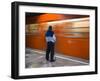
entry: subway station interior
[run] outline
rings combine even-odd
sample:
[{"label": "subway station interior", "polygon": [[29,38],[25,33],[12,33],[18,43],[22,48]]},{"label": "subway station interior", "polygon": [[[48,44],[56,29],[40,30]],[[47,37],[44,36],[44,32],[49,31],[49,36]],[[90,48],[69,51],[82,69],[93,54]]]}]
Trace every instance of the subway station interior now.
[{"label": "subway station interior", "polygon": [[[76,66],[89,65],[89,15],[70,14],[65,14],[47,13],[29,13],[29,12],[25,14],[26,21],[25,22],[25,38],[26,44],[25,63],[25,67],[27,68],[44,67],[52,67],[69,66]],[[53,27],[53,31],[54,31],[56,37],[55,50],[55,57],[56,61],[51,63],[52,62],[48,62],[45,60],[46,48],[46,43],[45,34],[47,30],[50,25]]]}]

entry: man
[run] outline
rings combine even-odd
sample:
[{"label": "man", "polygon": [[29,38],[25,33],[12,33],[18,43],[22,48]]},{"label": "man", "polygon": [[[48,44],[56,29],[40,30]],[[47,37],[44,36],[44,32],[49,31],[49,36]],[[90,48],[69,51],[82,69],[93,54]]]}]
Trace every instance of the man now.
[{"label": "man", "polygon": [[54,32],[52,30],[52,26],[49,26],[49,27],[47,31],[45,36],[46,36],[47,47],[46,52],[46,59],[47,61],[54,62],[55,61],[54,58],[54,47],[56,40],[56,38]]}]

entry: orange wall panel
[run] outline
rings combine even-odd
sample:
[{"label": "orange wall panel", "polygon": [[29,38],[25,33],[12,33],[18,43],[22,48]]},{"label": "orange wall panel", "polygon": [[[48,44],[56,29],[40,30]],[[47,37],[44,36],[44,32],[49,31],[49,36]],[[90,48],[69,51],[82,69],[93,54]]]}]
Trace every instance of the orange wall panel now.
[{"label": "orange wall panel", "polygon": [[87,39],[75,38],[77,39],[73,38],[63,38],[59,37],[57,40],[56,45],[56,50],[59,54],[60,53],[67,55],[81,58],[85,59],[89,59],[89,40]]}]

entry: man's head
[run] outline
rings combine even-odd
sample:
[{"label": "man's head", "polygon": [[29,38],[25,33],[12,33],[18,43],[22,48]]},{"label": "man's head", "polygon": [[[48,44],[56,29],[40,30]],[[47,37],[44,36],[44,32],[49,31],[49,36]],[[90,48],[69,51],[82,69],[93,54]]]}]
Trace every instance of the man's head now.
[{"label": "man's head", "polygon": [[50,26],[49,25],[48,30],[52,31],[52,26]]}]

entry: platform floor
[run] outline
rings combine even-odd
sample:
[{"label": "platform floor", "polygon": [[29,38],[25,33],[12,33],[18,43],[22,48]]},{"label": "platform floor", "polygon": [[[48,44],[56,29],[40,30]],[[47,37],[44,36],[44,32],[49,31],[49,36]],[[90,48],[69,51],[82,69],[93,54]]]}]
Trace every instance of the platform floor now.
[{"label": "platform floor", "polygon": [[48,67],[53,67],[68,66],[77,66],[88,65],[89,64],[88,60],[78,58],[64,55],[56,53],[55,52],[55,57],[56,61],[54,62],[49,62],[45,60],[45,51],[38,50],[34,49],[31,49],[27,48],[26,50],[25,59],[25,67],[28,68],[33,68]]}]

